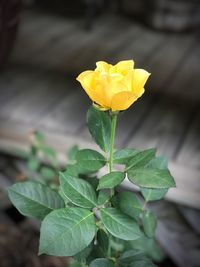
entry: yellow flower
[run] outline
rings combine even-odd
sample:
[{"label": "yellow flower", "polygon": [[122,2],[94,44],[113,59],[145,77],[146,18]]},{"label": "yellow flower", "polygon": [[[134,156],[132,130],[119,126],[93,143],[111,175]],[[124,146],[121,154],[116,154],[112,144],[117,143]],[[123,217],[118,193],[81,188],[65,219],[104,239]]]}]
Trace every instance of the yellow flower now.
[{"label": "yellow flower", "polygon": [[112,65],[102,61],[96,62],[96,69],[93,71],[90,70],[82,72],[77,78],[88,95],[92,101],[99,105],[102,109],[106,110],[111,109],[112,111],[116,111],[125,110],[131,106],[144,92],[144,86],[150,74],[146,71],[142,69],[134,69],[134,60],[127,60],[125,61],[121,61],[115,65]]}]

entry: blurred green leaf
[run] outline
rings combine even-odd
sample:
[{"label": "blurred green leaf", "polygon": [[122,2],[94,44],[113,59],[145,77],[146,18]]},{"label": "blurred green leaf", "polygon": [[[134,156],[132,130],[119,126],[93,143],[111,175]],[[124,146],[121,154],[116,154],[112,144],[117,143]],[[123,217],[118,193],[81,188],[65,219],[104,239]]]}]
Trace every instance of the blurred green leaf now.
[{"label": "blurred green leaf", "polygon": [[44,145],[46,146],[41,145],[43,146],[40,146],[40,148],[44,155],[50,160],[56,160],[56,151],[51,147]]},{"label": "blurred green leaf", "polygon": [[72,257],[75,257],[73,258],[80,262],[85,262],[87,258],[90,254],[92,250],[92,246],[91,244],[84,249]]},{"label": "blurred green leaf", "polygon": [[151,260],[147,258],[142,258],[144,259],[137,259],[133,260],[130,266],[131,267],[156,267],[156,265],[154,265],[154,264]]},{"label": "blurred green leaf", "polygon": [[136,240],[130,241],[129,241],[128,245],[128,249],[134,249],[139,250],[144,252],[146,256],[150,258],[154,261],[156,262],[160,262],[164,260],[165,255],[163,251],[156,241],[155,239],[146,237],[144,234],[143,236]]},{"label": "blurred green leaf", "polygon": [[146,202],[151,201],[159,200],[165,196],[168,190],[169,189],[153,189],[141,188],[141,192],[146,201]]},{"label": "blurred green leaf", "polygon": [[142,218],[143,228],[145,233],[149,238],[153,238],[155,235],[155,233],[157,225],[157,221],[156,217],[153,212],[149,211],[144,211],[143,216],[142,214]]},{"label": "blurred green leaf", "polygon": [[42,167],[40,170],[41,175],[47,180],[51,180],[55,178],[56,177],[56,173],[55,172],[52,168],[46,167]]},{"label": "blurred green leaf", "polygon": [[156,157],[151,160],[146,166],[146,167],[155,169],[156,168],[160,169],[162,170],[167,169],[168,165],[167,163],[167,159],[165,157],[161,156],[157,157]]},{"label": "blurred green leaf", "polygon": [[143,252],[139,250],[135,250],[131,249],[133,250],[128,250],[123,253],[120,257],[119,259],[119,263],[123,265],[124,264],[128,265],[132,263],[135,260],[141,259],[145,255],[144,252]]},{"label": "blurred green leaf", "polygon": [[78,151],[79,150],[77,145],[75,145],[71,147],[67,154],[70,161],[74,161],[76,159],[76,155]]},{"label": "blurred green leaf", "polygon": [[114,267],[114,263],[111,261],[105,258],[100,258],[96,259],[90,263],[89,267]]},{"label": "blurred green leaf", "polygon": [[35,130],[34,135],[36,139],[39,143],[43,143],[45,141],[45,137],[43,133],[40,131],[36,131]]},{"label": "blurred green leaf", "polygon": [[99,229],[97,233],[97,240],[98,250],[101,250],[103,256],[106,257],[108,252],[109,243],[109,239],[107,234],[106,234],[104,230],[100,229]]},{"label": "blurred green leaf", "polygon": [[31,156],[28,160],[28,161],[27,165],[30,170],[33,171],[37,171],[40,165],[40,160],[36,157],[38,156]]}]

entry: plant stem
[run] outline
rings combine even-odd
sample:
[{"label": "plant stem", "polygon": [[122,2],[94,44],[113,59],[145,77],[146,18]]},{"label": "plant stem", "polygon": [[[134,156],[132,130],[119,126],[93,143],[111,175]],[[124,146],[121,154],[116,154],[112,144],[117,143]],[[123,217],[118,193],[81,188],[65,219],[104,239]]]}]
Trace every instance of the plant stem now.
[{"label": "plant stem", "polygon": [[[116,131],[117,117],[118,114],[116,113],[111,113],[111,134],[110,145],[110,149],[109,166],[109,173],[111,173],[113,168],[113,155],[114,149],[115,135]],[[109,258],[111,255],[111,237],[109,239],[108,254]],[[114,189],[110,189],[110,196],[112,197],[114,194]]]},{"label": "plant stem", "polygon": [[109,168],[109,172],[112,172],[113,162],[113,152],[114,148],[115,136],[116,128],[117,118],[117,114],[115,113],[114,112],[111,116],[111,135],[110,150]]},{"label": "plant stem", "polygon": [[[117,117],[117,113],[111,113],[111,134],[110,149],[109,167],[109,172],[112,172],[113,166],[113,155],[114,149],[115,135],[116,131]],[[112,190],[111,188],[111,196],[113,196],[114,192],[113,188]]]}]

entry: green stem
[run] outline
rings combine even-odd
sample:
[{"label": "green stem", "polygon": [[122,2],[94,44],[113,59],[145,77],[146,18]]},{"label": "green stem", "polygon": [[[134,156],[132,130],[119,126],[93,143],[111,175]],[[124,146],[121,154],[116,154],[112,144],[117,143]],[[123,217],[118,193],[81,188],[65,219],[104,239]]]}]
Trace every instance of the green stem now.
[{"label": "green stem", "polygon": [[117,118],[117,114],[115,113],[114,112],[111,116],[111,123],[112,121],[111,128],[111,135],[110,150],[109,168],[109,172],[112,172],[113,164],[113,152],[114,148],[115,136],[116,130]]},{"label": "green stem", "polygon": [[[108,161],[109,167],[109,173],[111,173],[113,168],[113,155],[114,149],[115,135],[116,131],[117,117],[117,113],[111,113],[111,133],[110,146],[110,150],[109,163]],[[109,258],[111,255],[111,237],[109,239],[108,254]],[[114,189],[111,189],[110,192],[110,193],[111,198],[114,194]]]},{"label": "green stem", "polygon": [[[109,172],[112,172],[113,166],[113,155],[114,149],[115,135],[116,131],[117,117],[117,113],[112,113],[111,116],[111,134],[110,149],[109,167]],[[113,188],[112,190],[111,188],[111,196],[113,196],[114,192]]]}]

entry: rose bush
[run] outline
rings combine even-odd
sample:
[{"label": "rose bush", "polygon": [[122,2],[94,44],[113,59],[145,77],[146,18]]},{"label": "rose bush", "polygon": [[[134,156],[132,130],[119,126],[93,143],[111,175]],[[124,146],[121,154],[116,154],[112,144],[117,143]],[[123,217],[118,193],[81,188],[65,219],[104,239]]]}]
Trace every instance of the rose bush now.
[{"label": "rose bush", "polygon": [[[54,177],[55,170],[57,170],[57,162],[51,150],[50,157],[54,162],[55,168],[52,176],[52,170],[43,170],[42,174],[47,180],[34,180],[30,177],[28,181],[17,183],[8,189],[9,196],[14,206],[24,215],[37,218],[42,221],[41,226],[39,254],[47,254],[59,256],[73,256],[73,266],[106,267],[140,267],[138,266],[149,267],[155,266],[153,261],[158,261],[162,259],[162,253],[156,242],[155,235],[157,222],[155,214],[148,209],[148,202],[161,199],[167,192],[169,188],[175,186],[175,182],[168,169],[166,158],[156,155],[156,149],[149,149],[141,151],[132,148],[114,149],[115,134],[118,114],[120,110],[125,110],[143,94],[145,83],[150,74],[144,70],[133,69],[133,60],[120,62],[114,66],[103,62],[98,62],[95,71],[86,71],[79,75],[78,79],[86,92],[95,104],[87,111],[87,124],[92,137],[102,150],[98,151],[90,149],[73,149],[73,153],[70,153],[73,160],[71,164],[67,164],[65,171],[59,173],[59,183],[54,186],[49,181],[49,176]],[[118,187],[126,178],[141,190],[141,195],[129,191],[119,192]],[[37,137],[37,147],[49,156],[49,152],[41,141],[41,136]],[[32,158],[30,165],[35,167],[36,160]],[[35,145],[31,156],[35,157]],[[104,167],[104,174],[98,171]],[[108,171],[105,170],[105,165],[108,165]]]}]

